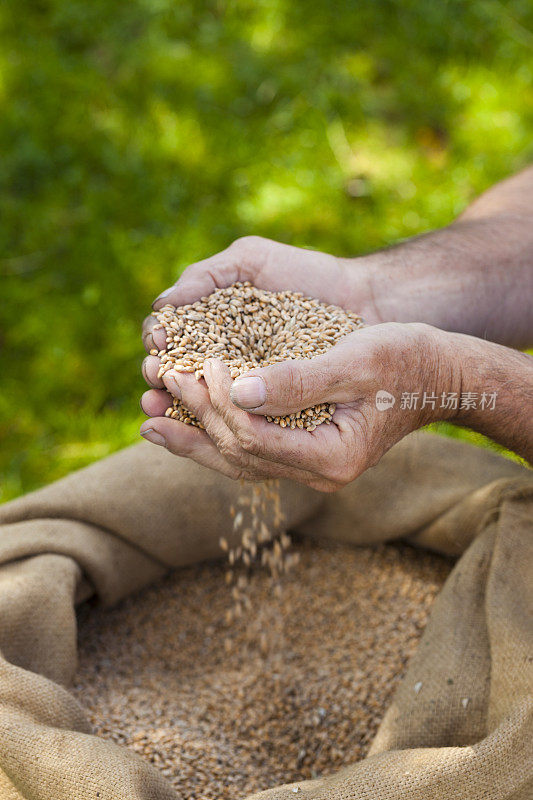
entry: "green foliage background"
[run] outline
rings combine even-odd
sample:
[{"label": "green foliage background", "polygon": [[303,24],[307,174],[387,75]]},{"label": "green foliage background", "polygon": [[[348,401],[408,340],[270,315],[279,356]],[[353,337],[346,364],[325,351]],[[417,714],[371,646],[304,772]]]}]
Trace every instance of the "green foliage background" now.
[{"label": "green foliage background", "polygon": [[1,299],[0,498],[8,499],[135,441],[142,416],[137,402],[144,385],[138,372],[142,354],[138,328],[154,296],[172,282],[186,264],[220,249],[240,234],[255,233],[344,255],[367,251],[448,222],[482,189],[528,162],[533,150],[533,6],[529,0],[370,0],[355,2],[293,0],[10,0],[0,6],[0,259]]}]

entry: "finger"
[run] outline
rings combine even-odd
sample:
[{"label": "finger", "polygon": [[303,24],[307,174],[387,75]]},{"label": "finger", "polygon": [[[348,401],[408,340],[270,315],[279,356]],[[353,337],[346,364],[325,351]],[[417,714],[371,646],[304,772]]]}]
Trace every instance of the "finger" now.
[{"label": "finger", "polygon": [[[258,470],[247,470],[229,462],[223,457],[205,432],[198,428],[166,418],[160,418],[145,422],[141,427],[140,432],[143,437],[154,444],[164,447],[175,455],[190,458],[201,465],[219,472],[234,480],[238,479],[252,481],[263,480],[271,476]],[[324,487],[323,492],[328,490]]]},{"label": "finger", "polygon": [[184,406],[203,424],[207,431],[211,430],[216,437],[231,433],[212,405],[206,384],[204,379],[197,380],[193,373],[179,372],[170,369],[162,377],[165,387],[171,395],[182,400]]},{"label": "finger", "polygon": [[198,428],[167,418],[163,417],[147,421],[141,426],[140,433],[144,438],[153,443],[164,447],[175,455],[189,458],[204,466],[217,471],[235,480],[246,477],[238,468],[225,460],[211,441],[205,432]]},{"label": "finger", "polygon": [[208,359],[204,364],[204,375],[211,403],[235,437],[243,450],[250,455],[279,464],[340,485],[347,466],[347,444],[348,436],[341,437],[337,425],[319,426],[314,432],[298,429],[282,428],[276,424],[270,423],[262,416],[252,415],[237,408],[230,400],[230,391],[232,383],[227,367],[216,359]]},{"label": "finger", "polygon": [[165,388],[163,381],[158,375],[161,364],[160,359],[155,356],[148,356],[142,361],[141,370],[145,381],[153,388],[160,389]]},{"label": "finger", "polygon": [[179,306],[195,302],[201,298],[210,294],[217,288],[224,288],[241,279],[238,264],[230,252],[230,248],[227,249],[213,256],[190,265],[184,271],[176,283],[161,293],[151,306],[156,310],[169,303],[175,306]]},{"label": "finger", "polygon": [[203,379],[197,381],[192,373],[177,372],[170,370],[163,377],[164,384],[171,395],[179,397],[184,405],[204,427],[207,434],[225,458],[232,463],[244,466],[246,461],[231,431],[220,416],[212,406],[206,384]]},{"label": "finger", "polygon": [[152,417],[164,417],[167,409],[172,406],[172,397],[168,392],[154,389],[143,393],[140,402],[141,408],[146,415]]},{"label": "finger", "polygon": [[[208,390],[204,380],[197,381],[191,373],[175,373],[170,371],[164,375],[165,384],[171,393],[179,392],[183,403],[205,427],[207,434],[224,458],[229,462],[239,467],[242,472],[254,479],[277,478],[284,478],[293,480],[315,488],[323,484],[322,491],[331,491],[339,488],[339,484],[333,481],[324,480],[324,476],[319,475],[314,472],[300,469],[289,461],[283,463],[274,459],[263,459],[248,452],[244,449],[224,420],[212,405]],[[239,411],[230,403],[234,414],[236,412],[248,418],[248,414]],[[277,427],[262,420],[269,428]],[[255,422],[260,418],[252,418]]]},{"label": "finger", "polygon": [[[238,281],[253,281],[264,266],[273,247],[280,247],[279,244],[262,237],[248,236],[236,240],[229,247],[215,255],[188,266],[175,284],[160,294],[153,304],[153,309],[158,309],[168,302],[176,306],[195,302],[202,297],[211,294],[216,288],[225,288]],[[267,286],[263,288],[275,288]]]},{"label": "finger", "polygon": [[142,338],[145,349],[148,353],[153,349],[161,350],[166,348],[166,335],[165,331],[162,327],[154,331],[154,328],[158,323],[156,318],[152,314],[144,319],[142,327]]},{"label": "finger", "polygon": [[173,396],[179,396],[183,404],[205,428],[207,434],[225,458],[232,463],[238,464],[242,467],[247,466],[249,459],[241,449],[232,432],[221,417],[213,407],[210,399],[205,380],[197,380],[192,373],[177,372],[170,370],[163,377],[166,388]]}]

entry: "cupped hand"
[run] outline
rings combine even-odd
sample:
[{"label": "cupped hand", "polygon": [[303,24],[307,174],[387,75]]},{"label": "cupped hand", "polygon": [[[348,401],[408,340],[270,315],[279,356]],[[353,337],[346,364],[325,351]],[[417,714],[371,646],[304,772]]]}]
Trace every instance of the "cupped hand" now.
[{"label": "cupped hand", "polygon": [[[142,424],[141,432],[147,439],[231,477],[258,480],[274,477],[289,478],[322,491],[335,491],[378,462],[386,451],[407,434],[435,418],[445,418],[447,412],[435,410],[429,405],[421,408],[424,392],[437,407],[442,391],[453,389],[448,366],[440,363],[437,330],[420,324],[386,323],[355,331],[324,354],[308,360],[293,360],[254,370],[233,382],[224,363],[213,358],[205,362],[203,379],[197,381],[191,373],[167,372],[162,381],[157,379],[158,358],[150,357],[145,361],[145,377],[156,388],[143,394],[142,407],[152,419]],[[332,423],[319,425],[314,431],[284,428],[266,420],[264,415],[282,416],[325,402],[337,404]],[[179,398],[204,426],[203,430],[160,416],[168,406],[168,393]],[[419,397],[415,407],[405,407],[400,398],[416,393]],[[385,391],[394,398],[394,404],[384,405],[375,399]]]},{"label": "cupped hand", "polygon": [[[224,288],[238,281],[249,281],[259,288],[274,291],[290,290],[299,292],[327,303],[337,305],[360,314],[368,325],[381,321],[373,304],[369,271],[355,260],[342,258],[316,251],[308,250],[283,244],[257,236],[249,236],[237,240],[222,252],[189,266],[174,285],[163,292],[153,303],[155,311],[167,303],[177,306],[194,302],[220,288]],[[164,334],[153,330],[156,321],[153,316],[148,316],[143,323],[143,341],[147,352],[154,348],[161,349],[165,345]]]}]

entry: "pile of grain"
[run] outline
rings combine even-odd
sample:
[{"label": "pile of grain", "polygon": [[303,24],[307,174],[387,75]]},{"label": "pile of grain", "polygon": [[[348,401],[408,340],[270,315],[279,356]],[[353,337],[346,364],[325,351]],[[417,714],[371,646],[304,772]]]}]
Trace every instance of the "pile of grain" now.
[{"label": "pile of grain", "polygon": [[224,614],[231,603],[224,580],[226,567],[218,563],[184,569],[110,610],[87,604],[81,609],[79,631],[80,668],[73,693],[86,709],[97,734],[131,748],[160,769],[183,799],[238,798],[259,789],[329,773],[364,756],[423,630],[433,600],[450,570],[447,560],[403,545],[386,545],[377,549],[301,544],[301,561],[284,580],[283,600],[272,596],[268,573],[259,572],[250,589],[257,628],[271,629],[274,645],[265,655],[249,637],[249,619],[236,619],[232,626],[236,646],[226,654]]},{"label": "pile of grain", "polygon": [[[271,292],[257,288],[247,282],[220,289],[192,304],[178,307],[168,304],[154,314],[166,334],[166,348],[150,351],[161,359],[159,378],[170,369],[195,373],[197,380],[203,376],[203,360],[212,357],[219,358],[227,365],[233,378],[239,377],[251,369],[291,359],[307,359],[326,352],[343,337],[361,327],[363,323],[358,315],[290,291]],[[335,404],[324,403],[285,416],[267,417],[268,421],[293,429],[297,427],[311,431],[324,422],[329,423],[335,410]],[[187,410],[180,400],[175,400],[166,414],[187,424],[201,426],[196,417]]]}]

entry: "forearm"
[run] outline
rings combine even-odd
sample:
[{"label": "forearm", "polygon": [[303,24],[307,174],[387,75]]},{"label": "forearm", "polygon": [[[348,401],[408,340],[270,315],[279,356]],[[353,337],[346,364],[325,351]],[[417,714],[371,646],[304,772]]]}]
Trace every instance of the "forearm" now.
[{"label": "forearm", "polygon": [[371,301],[374,305],[375,317],[381,321],[424,322],[446,330],[469,334],[511,346],[524,348],[533,345],[533,167],[492,188],[479,198],[451,226],[410,240],[390,249],[352,260],[352,268],[360,270],[366,275]]},{"label": "forearm", "polygon": [[[454,423],[468,427],[487,436],[533,463],[533,356],[467,335],[432,330],[442,378],[441,393],[450,395],[449,388],[457,394],[458,408],[454,415],[445,417]],[[430,413],[430,421],[445,418],[443,413],[437,409]]]}]

